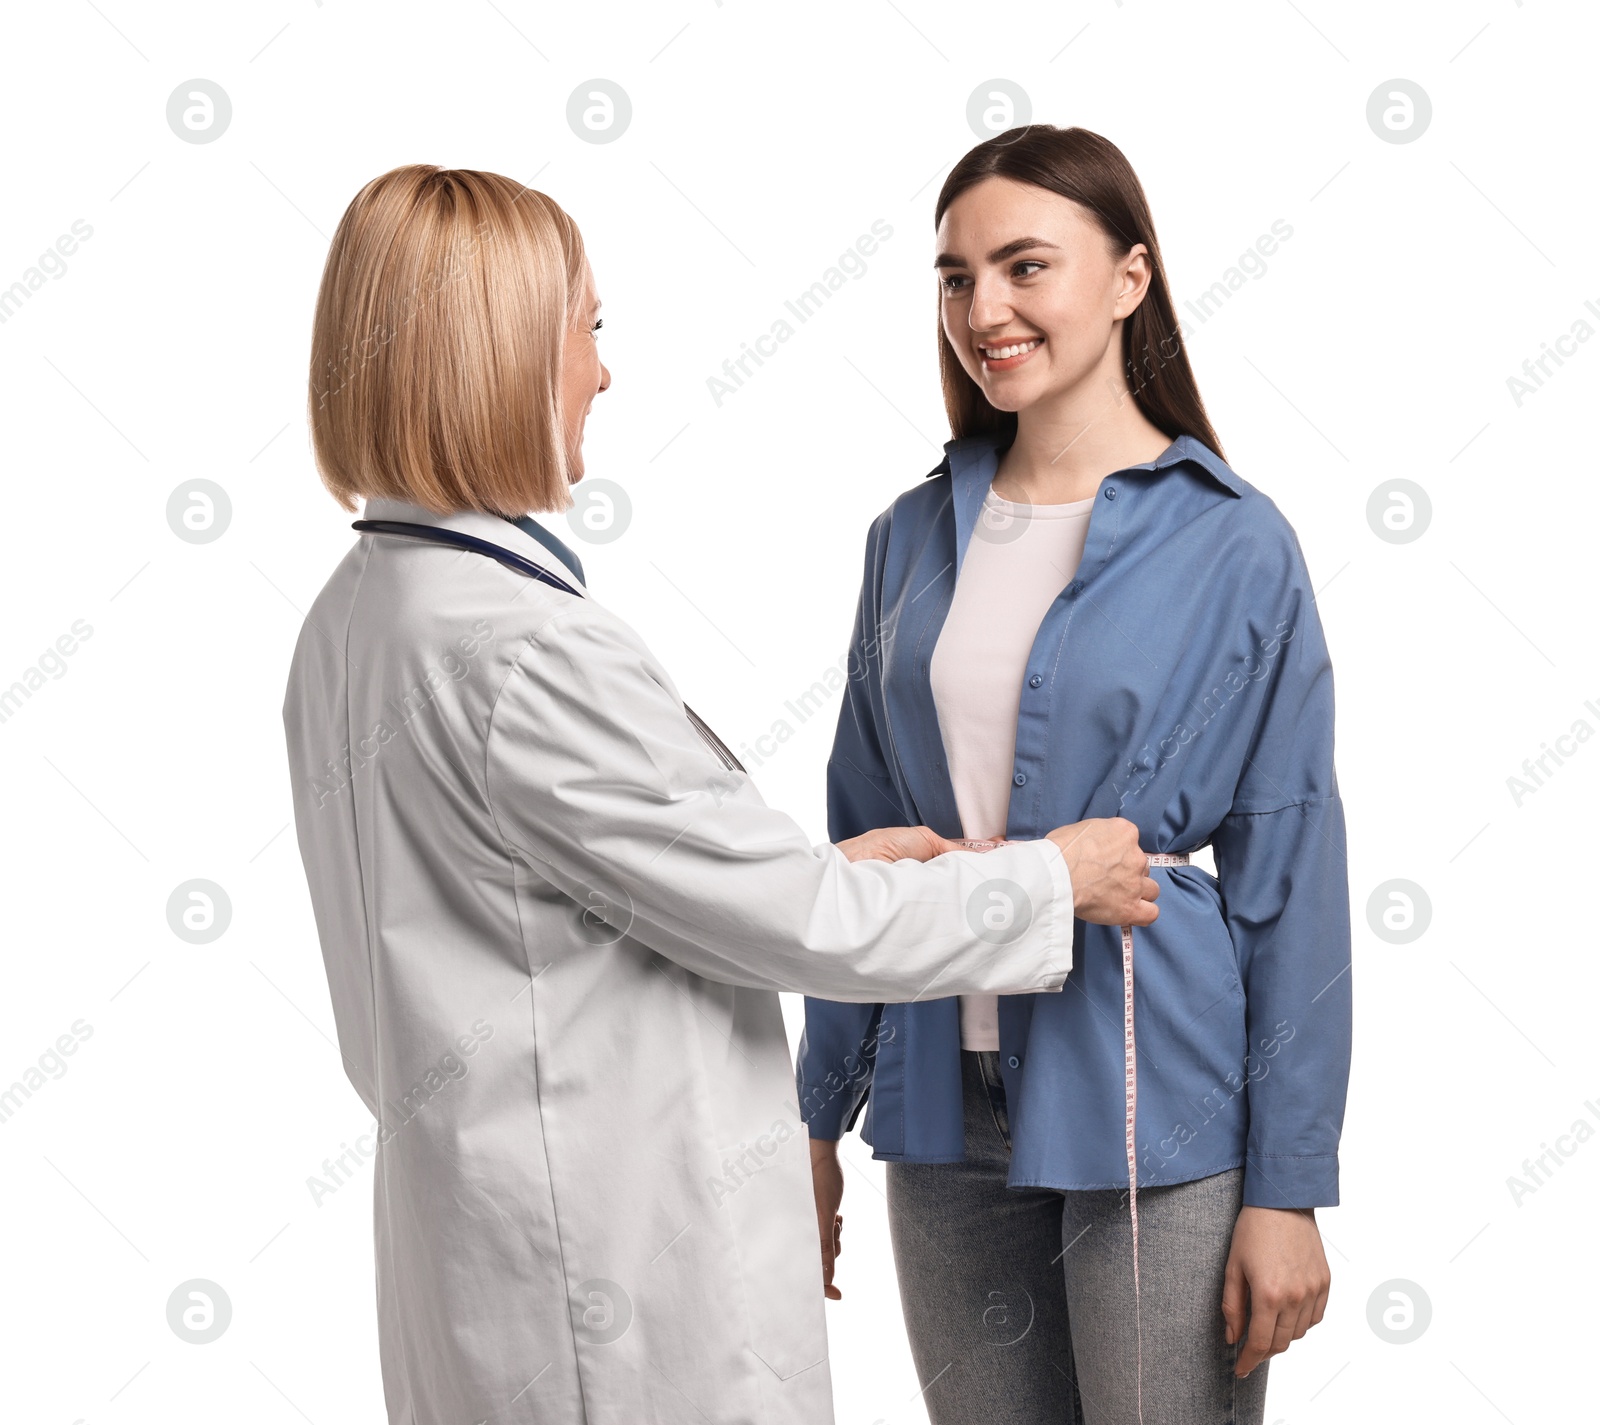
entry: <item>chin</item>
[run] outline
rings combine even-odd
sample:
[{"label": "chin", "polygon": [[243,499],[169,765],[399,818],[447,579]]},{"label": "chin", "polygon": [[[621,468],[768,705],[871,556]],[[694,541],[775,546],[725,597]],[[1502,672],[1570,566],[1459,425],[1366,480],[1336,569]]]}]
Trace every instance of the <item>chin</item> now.
[{"label": "chin", "polygon": [[968,375],[986,401],[998,411],[1014,412],[1036,400],[1036,394],[1031,390],[1025,390],[1021,384],[1004,380],[993,384],[982,372],[968,369]]},{"label": "chin", "polygon": [[980,389],[994,408],[1007,413],[1016,413],[1062,394],[1072,389],[1071,385],[1049,377],[1045,372],[1024,382],[1018,381],[1003,382],[997,391],[980,385]]},{"label": "chin", "polygon": [[1031,391],[1023,392],[1013,386],[1003,392],[991,390],[979,382],[979,389],[992,407],[1000,412],[1015,413],[1035,402],[1041,393]]}]

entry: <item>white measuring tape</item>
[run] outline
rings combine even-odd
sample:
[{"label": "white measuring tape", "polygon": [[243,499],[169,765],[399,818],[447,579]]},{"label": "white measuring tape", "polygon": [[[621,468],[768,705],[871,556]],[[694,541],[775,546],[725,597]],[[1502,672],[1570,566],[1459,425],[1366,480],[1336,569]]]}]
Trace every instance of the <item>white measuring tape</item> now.
[{"label": "white measuring tape", "polygon": [[[1124,1007],[1125,1147],[1128,1169],[1130,1223],[1132,1235],[1136,1330],[1136,1403],[1138,1418],[1142,1425],[1142,1322],[1139,1269],[1139,1229],[1137,1207],[1137,1177],[1135,1131],[1137,1083],[1133,988],[1134,984],[1132,925],[1125,925],[1121,928]],[[1149,867],[1190,865],[1190,853],[1146,853]],[[1002,838],[990,839],[961,839],[958,843],[967,849],[985,852],[1005,843]]]}]

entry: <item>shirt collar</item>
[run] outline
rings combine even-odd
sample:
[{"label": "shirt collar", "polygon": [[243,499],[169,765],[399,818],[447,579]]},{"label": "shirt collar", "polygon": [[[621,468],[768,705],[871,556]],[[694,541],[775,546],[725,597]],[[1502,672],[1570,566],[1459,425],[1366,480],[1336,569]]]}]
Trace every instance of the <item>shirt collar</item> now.
[{"label": "shirt collar", "polygon": [[[1242,481],[1217,454],[1195,437],[1184,434],[1179,436],[1153,461],[1124,468],[1131,470],[1161,470],[1185,461],[1203,471],[1231,495],[1241,497],[1246,492]],[[1009,442],[1009,433],[994,431],[954,439],[944,444],[945,458],[925,478],[969,469],[987,455],[992,456],[1003,442]]]}]

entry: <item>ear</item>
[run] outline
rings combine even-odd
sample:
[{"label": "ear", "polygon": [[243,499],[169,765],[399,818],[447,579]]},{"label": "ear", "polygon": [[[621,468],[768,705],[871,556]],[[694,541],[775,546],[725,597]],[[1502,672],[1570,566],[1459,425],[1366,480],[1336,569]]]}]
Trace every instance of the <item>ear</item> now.
[{"label": "ear", "polygon": [[1137,242],[1119,261],[1116,269],[1118,282],[1114,319],[1124,319],[1132,314],[1142,302],[1148,290],[1153,273],[1147,247]]}]

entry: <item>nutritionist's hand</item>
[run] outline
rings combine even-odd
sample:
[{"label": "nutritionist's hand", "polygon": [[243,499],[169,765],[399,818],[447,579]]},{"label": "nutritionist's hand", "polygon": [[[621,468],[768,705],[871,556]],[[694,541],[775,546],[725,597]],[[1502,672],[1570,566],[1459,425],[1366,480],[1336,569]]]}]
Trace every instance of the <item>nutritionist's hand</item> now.
[{"label": "nutritionist's hand", "polygon": [[891,861],[907,858],[925,862],[945,852],[963,849],[959,843],[940,836],[925,826],[880,828],[834,844],[853,862],[868,859]]},{"label": "nutritionist's hand", "polygon": [[1149,876],[1149,858],[1139,847],[1137,826],[1123,817],[1090,819],[1054,829],[1047,838],[1058,847],[1067,863],[1074,894],[1074,915],[1087,922],[1115,926],[1146,926],[1156,921],[1158,910],[1155,901],[1160,892],[1157,882]]}]

